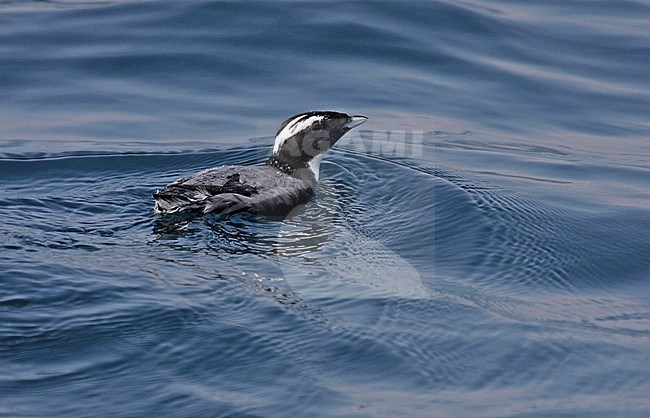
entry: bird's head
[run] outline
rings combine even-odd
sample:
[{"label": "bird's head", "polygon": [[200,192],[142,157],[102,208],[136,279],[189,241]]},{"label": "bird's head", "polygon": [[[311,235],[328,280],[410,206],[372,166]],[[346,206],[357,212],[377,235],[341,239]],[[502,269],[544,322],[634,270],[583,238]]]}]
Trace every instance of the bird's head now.
[{"label": "bird's head", "polygon": [[276,135],[272,154],[267,163],[285,172],[290,173],[308,167],[318,181],[320,162],[325,153],[346,133],[353,128],[365,122],[369,118],[359,115],[351,116],[344,113],[329,111],[313,111],[296,115],[286,120],[280,127]]}]

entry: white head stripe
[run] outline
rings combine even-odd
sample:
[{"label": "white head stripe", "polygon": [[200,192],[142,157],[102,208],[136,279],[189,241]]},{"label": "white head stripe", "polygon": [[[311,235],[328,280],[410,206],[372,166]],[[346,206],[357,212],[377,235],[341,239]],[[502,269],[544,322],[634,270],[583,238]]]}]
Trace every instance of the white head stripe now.
[{"label": "white head stripe", "polygon": [[300,115],[290,122],[276,135],[273,153],[278,152],[283,143],[298,132],[312,125],[313,123],[318,122],[324,119],[324,116],[312,116],[305,118],[305,115]]}]

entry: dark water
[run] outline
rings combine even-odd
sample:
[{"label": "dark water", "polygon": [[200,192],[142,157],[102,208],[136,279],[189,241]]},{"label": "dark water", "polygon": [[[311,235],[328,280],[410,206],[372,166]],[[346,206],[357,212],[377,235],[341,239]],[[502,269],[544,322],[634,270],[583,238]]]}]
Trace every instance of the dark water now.
[{"label": "dark water", "polygon": [[[0,15],[0,416],[577,416],[648,416],[650,409],[650,8],[648,1],[471,1],[457,2],[107,2],[1,1]],[[150,193],[175,178],[213,165],[262,163],[268,154],[276,127],[288,116],[311,109],[333,109],[370,116],[363,130],[349,134],[325,160],[317,196],[285,220],[237,215],[227,219],[205,216],[178,230],[153,214]]]}]

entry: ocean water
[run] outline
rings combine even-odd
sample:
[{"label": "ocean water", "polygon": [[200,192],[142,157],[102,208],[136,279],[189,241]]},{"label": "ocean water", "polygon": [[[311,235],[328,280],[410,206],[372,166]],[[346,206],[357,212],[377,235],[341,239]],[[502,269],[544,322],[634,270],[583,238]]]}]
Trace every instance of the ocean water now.
[{"label": "ocean water", "polygon": [[[650,2],[609,0],[380,2],[216,1],[0,1],[0,416],[649,416],[650,402]],[[316,196],[285,219],[207,216],[188,220],[182,228],[154,214],[151,193],[180,176],[218,165],[262,163],[269,154],[278,124],[293,114],[320,108],[367,115],[371,120],[345,137],[325,158]]]}]

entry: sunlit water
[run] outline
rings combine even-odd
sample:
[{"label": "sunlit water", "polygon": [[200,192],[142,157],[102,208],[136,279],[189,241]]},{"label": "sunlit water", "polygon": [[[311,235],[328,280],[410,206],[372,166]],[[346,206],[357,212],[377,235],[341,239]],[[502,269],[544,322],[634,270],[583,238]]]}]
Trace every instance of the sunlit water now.
[{"label": "sunlit water", "polygon": [[[645,2],[350,2],[19,2],[0,2],[0,371],[0,416],[309,416],[648,415],[650,387],[650,61],[649,4]],[[285,219],[249,216],[168,219],[153,215],[151,193],[178,177],[215,165],[263,163],[271,149],[273,132],[286,117],[310,109],[333,109],[368,115],[371,121],[346,136],[325,158],[316,196]]]}]

